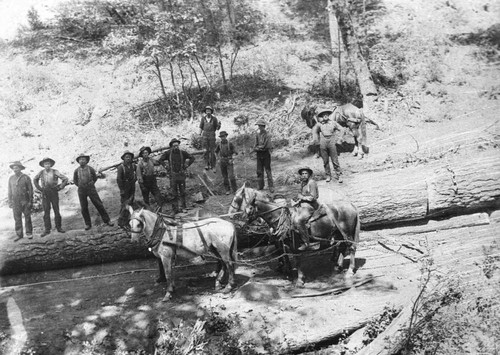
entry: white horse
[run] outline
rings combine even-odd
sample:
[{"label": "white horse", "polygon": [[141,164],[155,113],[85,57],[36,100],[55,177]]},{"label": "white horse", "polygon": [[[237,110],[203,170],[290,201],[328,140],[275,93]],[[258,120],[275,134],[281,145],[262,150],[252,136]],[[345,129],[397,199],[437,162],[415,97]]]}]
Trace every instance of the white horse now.
[{"label": "white horse", "polygon": [[163,301],[167,301],[171,298],[174,287],[173,267],[177,255],[183,258],[191,259],[195,257],[211,255],[217,259],[217,274],[215,284],[215,290],[222,289],[222,283],[227,275],[227,284],[223,291],[227,292],[231,291],[235,284],[235,266],[237,259],[237,242],[235,226],[230,222],[219,218],[210,218],[200,221],[181,224],[166,224],[160,216],[143,208],[135,211],[129,205],[128,209],[131,215],[129,223],[131,230],[131,241],[138,241],[143,232],[146,237],[147,243],[156,257],[161,260],[166,278],[167,288]]}]

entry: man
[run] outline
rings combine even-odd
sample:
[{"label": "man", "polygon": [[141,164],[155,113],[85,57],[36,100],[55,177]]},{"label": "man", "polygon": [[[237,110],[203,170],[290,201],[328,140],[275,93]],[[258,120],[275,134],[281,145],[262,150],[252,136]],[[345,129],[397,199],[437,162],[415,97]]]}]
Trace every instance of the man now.
[{"label": "man", "polygon": [[256,123],[259,130],[256,135],[256,139],[255,144],[253,149],[257,154],[257,167],[258,189],[261,190],[264,188],[264,169],[267,176],[269,192],[274,193],[272,172],[271,169],[271,156],[270,152],[272,148],[271,137],[265,129],[266,123],[263,119],[259,119]]},{"label": "man", "polygon": [[28,239],[32,239],[32,234],[33,230],[31,216],[31,210],[33,203],[33,187],[29,176],[21,172],[25,168],[20,161],[15,161],[8,166],[13,170],[14,175],[9,178],[8,187],[8,199],[9,207],[12,208],[15,222],[15,229],[17,237],[16,241],[23,238],[23,231],[22,216],[24,213],[26,234]]},{"label": "man", "polygon": [[[182,210],[186,209],[186,169],[194,162],[195,158],[186,151],[179,149],[180,141],[174,137],[169,144],[170,149],[163,153],[159,160],[167,164],[166,169],[170,171],[170,180],[171,188],[174,198],[172,205],[173,212],[177,213]],[[180,199],[180,207],[179,204],[179,197]]]},{"label": "man", "polygon": [[110,221],[110,217],[104,207],[95,187],[95,183],[97,180],[97,175],[95,170],[91,167],[87,165],[91,157],[81,153],[76,159],[80,166],[74,171],[73,178],[74,183],[78,188],[78,195],[80,203],[82,216],[83,216],[85,224],[85,230],[90,230],[92,226],[89,209],[88,208],[88,198],[89,198],[99,213],[104,223],[109,226],[115,225]]},{"label": "man", "polygon": [[151,148],[147,146],[143,146],[140,150],[139,155],[141,159],[138,161],[136,169],[137,179],[140,187],[144,202],[148,205],[150,205],[149,195],[152,194],[154,197],[158,207],[161,209],[162,203],[162,199],[160,191],[157,182],[155,174],[155,165],[160,165],[159,161],[155,159],[150,157],[151,152],[152,152]]},{"label": "man", "polygon": [[[54,212],[54,218],[56,229],[59,233],[66,233],[62,228],[62,220],[59,208],[59,197],[58,192],[66,186],[68,182],[68,178],[55,169],[53,169],[55,162],[52,158],[47,157],[39,162],[39,165],[44,168],[34,178],[34,184],[37,189],[42,192],[42,205],[44,212],[44,231],[39,237],[44,237],[51,232],[50,210],[52,205]],[[62,180],[60,184],[58,184],[58,180]]]},{"label": "man", "polygon": [[236,181],[234,173],[233,160],[233,155],[239,154],[235,150],[233,144],[227,140],[228,133],[224,131],[219,132],[220,141],[215,148],[215,152],[219,159],[219,163],[226,191],[226,195],[230,195],[230,190],[234,194],[237,189]]},{"label": "man", "polygon": [[326,175],[326,182],[331,182],[331,171],[329,161],[331,159],[336,175],[336,178],[339,183],[342,183],[341,171],[336,148],[336,144],[338,133],[344,132],[343,131],[342,127],[335,121],[331,115],[333,111],[329,109],[325,108],[318,111],[318,123],[313,128],[313,138],[316,145],[319,139],[320,152],[323,162]]},{"label": "man", "polygon": [[136,166],[133,162],[134,154],[127,150],[122,154],[121,158],[123,162],[117,167],[117,182],[120,192],[121,209],[118,224],[121,227],[127,227],[127,222],[124,217],[124,208],[125,204],[133,205],[135,194],[135,182],[137,181],[136,174]]},{"label": "man", "polygon": [[301,192],[297,195],[297,200],[294,205],[298,205],[298,207],[294,222],[297,227],[304,242],[304,244],[297,249],[303,251],[312,248],[320,243],[310,243],[310,236],[307,223],[316,209],[320,206],[317,201],[319,195],[316,181],[312,179],[313,171],[308,167],[304,167],[298,170],[301,180]]},{"label": "man", "polygon": [[209,106],[206,106],[204,111],[205,113],[202,117],[199,125],[200,131],[200,135],[202,136],[203,146],[205,150],[204,158],[206,163],[205,170],[213,169],[213,172],[216,172],[216,159],[215,154],[216,136],[215,132],[219,130],[221,126],[221,124],[218,120],[213,114],[213,108]]}]

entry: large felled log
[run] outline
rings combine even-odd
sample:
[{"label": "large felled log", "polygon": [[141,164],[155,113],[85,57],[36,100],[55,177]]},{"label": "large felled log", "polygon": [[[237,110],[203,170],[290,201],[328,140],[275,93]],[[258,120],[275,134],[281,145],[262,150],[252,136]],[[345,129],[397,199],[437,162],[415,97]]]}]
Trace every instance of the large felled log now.
[{"label": "large felled log", "polygon": [[397,170],[361,174],[354,176],[342,189],[345,195],[359,210],[363,227],[385,224],[386,225],[398,222],[420,220],[440,216],[450,216],[488,209],[498,209],[500,205],[500,155],[494,152],[473,160],[449,162],[437,162],[431,165]]},{"label": "large felled log", "polygon": [[130,238],[121,229],[115,228],[107,228],[96,233],[80,231],[70,231],[64,234],[54,234],[44,238],[25,239],[15,242],[11,240],[3,244],[0,250],[0,275],[55,269],[110,262],[151,257],[150,253],[145,245],[131,242]]}]

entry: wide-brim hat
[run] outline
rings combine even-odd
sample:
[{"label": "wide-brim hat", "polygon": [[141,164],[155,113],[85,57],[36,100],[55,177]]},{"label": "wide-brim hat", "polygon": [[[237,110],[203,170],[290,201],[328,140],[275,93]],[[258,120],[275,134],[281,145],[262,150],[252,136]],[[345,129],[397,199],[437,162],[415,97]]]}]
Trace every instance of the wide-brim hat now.
[{"label": "wide-brim hat", "polygon": [[219,133],[219,137],[228,136],[228,133],[226,131],[222,131]]},{"label": "wide-brim hat", "polygon": [[333,113],[333,109],[325,107],[320,107],[317,111],[317,116],[320,117],[326,114],[330,114]]},{"label": "wide-brim hat", "polygon": [[152,151],[150,147],[148,146],[144,146],[140,148],[139,152],[139,156],[142,156],[143,151],[147,150],[151,155]]},{"label": "wide-brim hat", "polygon": [[207,105],[204,109],[205,112],[207,109],[211,110],[211,113],[215,112],[214,111],[214,109],[210,106]]},{"label": "wide-brim hat", "polygon": [[40,166],[43,167],[44,167],[44,163],[46,162],[50,162],[52,167],[53,165],[54,167],[55,162],[54,160],[48,157],[46,157],[42,159],[39,163]]},{"label": "wide-brim hat", "polygon": [[12,169],[15,166],[19,166],[21,170],[24,170],[25,168],[23,164],[19,161],[15,161],[13,162],[8,166]]},{"label": "wide-brim hat", "polygon": [[175,138],[174,138],[170,141],[169,145],[171,148],[174,143],[179,143],[180,145],[181,141],[179,139]]},{"label": "wide-brim hat", "polygon": [[266,126],[267,124],[265,120],[263,119],[258,119],[256,123],[254,124],[257,125],[261,125]]},{"label": "wide-brim hat", "polygon": [[134,154],[131,152],[127,150],[122,154],[121,159],[124,160],[125,156],[128,154],[132,156],[132,160],[134,158]]},{"label": "wide-brim hat", "polygon": [[299,176],[303,171],[308,171],[309,175],[311,176],[313,174],[313,170],[311,168],[307,167],[303,167],[299,169],[298,172]]},{"label": "wide-brim hat", "polygon": [[82,153],[78,155],[76,159],[77,163],[79,160],[79,159],[83,157],[87,159],[87,162],[90,161],[90,156],[83,153]]}]

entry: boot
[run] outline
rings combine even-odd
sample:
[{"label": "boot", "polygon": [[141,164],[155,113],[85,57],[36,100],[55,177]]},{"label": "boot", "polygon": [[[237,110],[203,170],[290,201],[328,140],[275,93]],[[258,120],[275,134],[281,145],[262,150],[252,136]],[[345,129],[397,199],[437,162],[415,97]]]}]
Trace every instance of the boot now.
[{"label": "boot", "polygon": [[65,233],[65,229],[64,231],[61,227],[57,228],[56,228],[59,233]]},{"label": "boot", "polygon": [[331,177],[328,175],[326,178],[326,182],[330,182],[331,181]]},{"label": "boot", "polygon": [[308,227],[302,226],[299,228],[299,232],[304,243],[304,244],[300,246],[300,247],[296,250],[301,251],[309,250],[318,245],[320,244],[318,243],[310,243],[310,237],[311,237],[307,228]]},{"label": "boot", "polygon": [[50,235],[50,230],[46,230],[42,233],[41,233],[40,237],[42,237],[42,238],[48,235],[49,233]]}]

